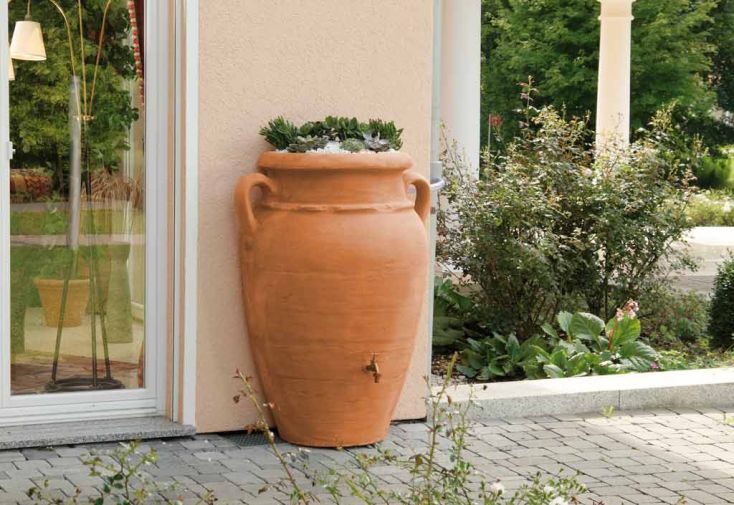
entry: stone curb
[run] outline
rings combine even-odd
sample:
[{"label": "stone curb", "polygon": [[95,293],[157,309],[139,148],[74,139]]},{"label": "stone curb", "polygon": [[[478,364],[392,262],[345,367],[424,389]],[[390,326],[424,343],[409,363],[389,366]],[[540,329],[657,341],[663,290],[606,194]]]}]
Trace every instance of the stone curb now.
[{"label": "stone curb", "polygon": [[447,392],[453,402],[461,404],[471,400],[475,405],[468,415],[473,419],[478,420],[554,415],[597,414],[612,407],[616,410],[637,410],[661,408],[725,408],[734,406],[734,367],[706,370],[694,370],[622,375],[553,379],[486,384],[475,384],[450,386]]}]

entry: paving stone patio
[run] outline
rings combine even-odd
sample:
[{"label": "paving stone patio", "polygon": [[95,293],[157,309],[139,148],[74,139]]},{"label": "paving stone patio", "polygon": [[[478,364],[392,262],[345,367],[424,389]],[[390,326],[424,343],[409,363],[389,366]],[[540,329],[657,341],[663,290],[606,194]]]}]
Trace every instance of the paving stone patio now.
[{"label": "paving stone patio", "polygon": [[[689,505],[734,503],[734,426],[727,421],[727,412],[713,409],[704,411],[688,410],[664,410],[614,413],[610,418],[600,415],[509,419],[485,422],[474,425],[467,457],[488,480],[500,479],[507,489],[515,489],[536,472],[575,474],[593,491],[581,501],[590,504],[597,500],[607,504],[675,504],[684,495]],[[159,481],[178,481],[187,491],[186,502],[195,502],[195,496],[210,490],[216,494],[219,503],[285,503],[284,499],[270,492],[258,494],[264,483],[280,479],[282,474],[275,458],[264,445],[240,446],[227,435],[200,435],[188,438],[149,441],[144,445],[156,448],[160,456],[158,464],[147,471]],[[30,487],[48,480],[50,487],[70,497],[78,488],[89,494],[96,482],[80,462],[91,451],[103,452],[115,447],[115,443],[0,452],[0,504],[29,503],[23,493]],[[420,422],[393,425],[387,445],[397,451],[408,455],[425,444],[428,429]],[[345,451],[311,450],[308,461],[312,468],[350,460],[351,455]],[[401,486],[407,477],[407,472],[389,467],[377,467],[374,473],[388,485]],[[294,450],[289,444],[281,444],[283,451]]]}]

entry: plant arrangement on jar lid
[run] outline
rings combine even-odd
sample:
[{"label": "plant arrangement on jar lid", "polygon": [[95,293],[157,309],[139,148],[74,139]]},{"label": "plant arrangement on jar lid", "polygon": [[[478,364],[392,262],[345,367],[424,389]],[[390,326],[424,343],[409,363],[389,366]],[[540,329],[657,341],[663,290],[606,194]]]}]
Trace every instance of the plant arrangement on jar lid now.
[{"label": "plant arrangement on jar lid", "polygon": [[380,119],[371,119],[366,122],[361,122],[356,118],[327,116],[324,120],[307,122],[298,127],[292,122],[280,116],[270,121],[260,130],[260,134],[280,152],[300,153],[312,152],[331,153],[389,152],[401,150],[402,144],[402,135],[403,129],[397,128],[393,121],[384,121]]}]

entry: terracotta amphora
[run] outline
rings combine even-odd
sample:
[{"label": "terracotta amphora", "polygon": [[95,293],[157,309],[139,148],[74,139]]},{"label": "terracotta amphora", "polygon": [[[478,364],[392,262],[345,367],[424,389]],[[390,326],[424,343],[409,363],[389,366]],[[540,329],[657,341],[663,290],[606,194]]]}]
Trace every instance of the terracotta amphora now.
[{"label": "terracotta amphora", "polygon": [[[240,250],[244,301],[251,346],[264,395],[270,404],[280,437],[298,445],[325,447],[347,447],[374,443],[385,437],[409,367],[427,287],[429,249],[424,224],[430,212],[430,186],[426,179],[411,169],[413,162],[410,156],[399,152],[343,154],[266,152],[257,161],[260,172],[241,177],[234,196],[241,230]],[[252,192],[258,186],[263,196],[253,208]],[[409,195],[409,186],[417,188],[415,202]]]}]

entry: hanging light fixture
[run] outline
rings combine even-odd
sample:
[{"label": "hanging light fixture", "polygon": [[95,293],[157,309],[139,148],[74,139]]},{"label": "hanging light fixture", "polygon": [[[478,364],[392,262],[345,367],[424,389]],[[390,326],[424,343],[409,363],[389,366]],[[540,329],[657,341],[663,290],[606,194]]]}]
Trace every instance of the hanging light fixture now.
[{"label": "hanging light fixture", "polygon": [[32,20],[31,15],[31,0],[28,0],[28,6],[25,20],[16,22],[10,46],[10,55],[12,59],[31,61],[42,61],[46,60],[46,54],[41,27],[40,23]]}]

